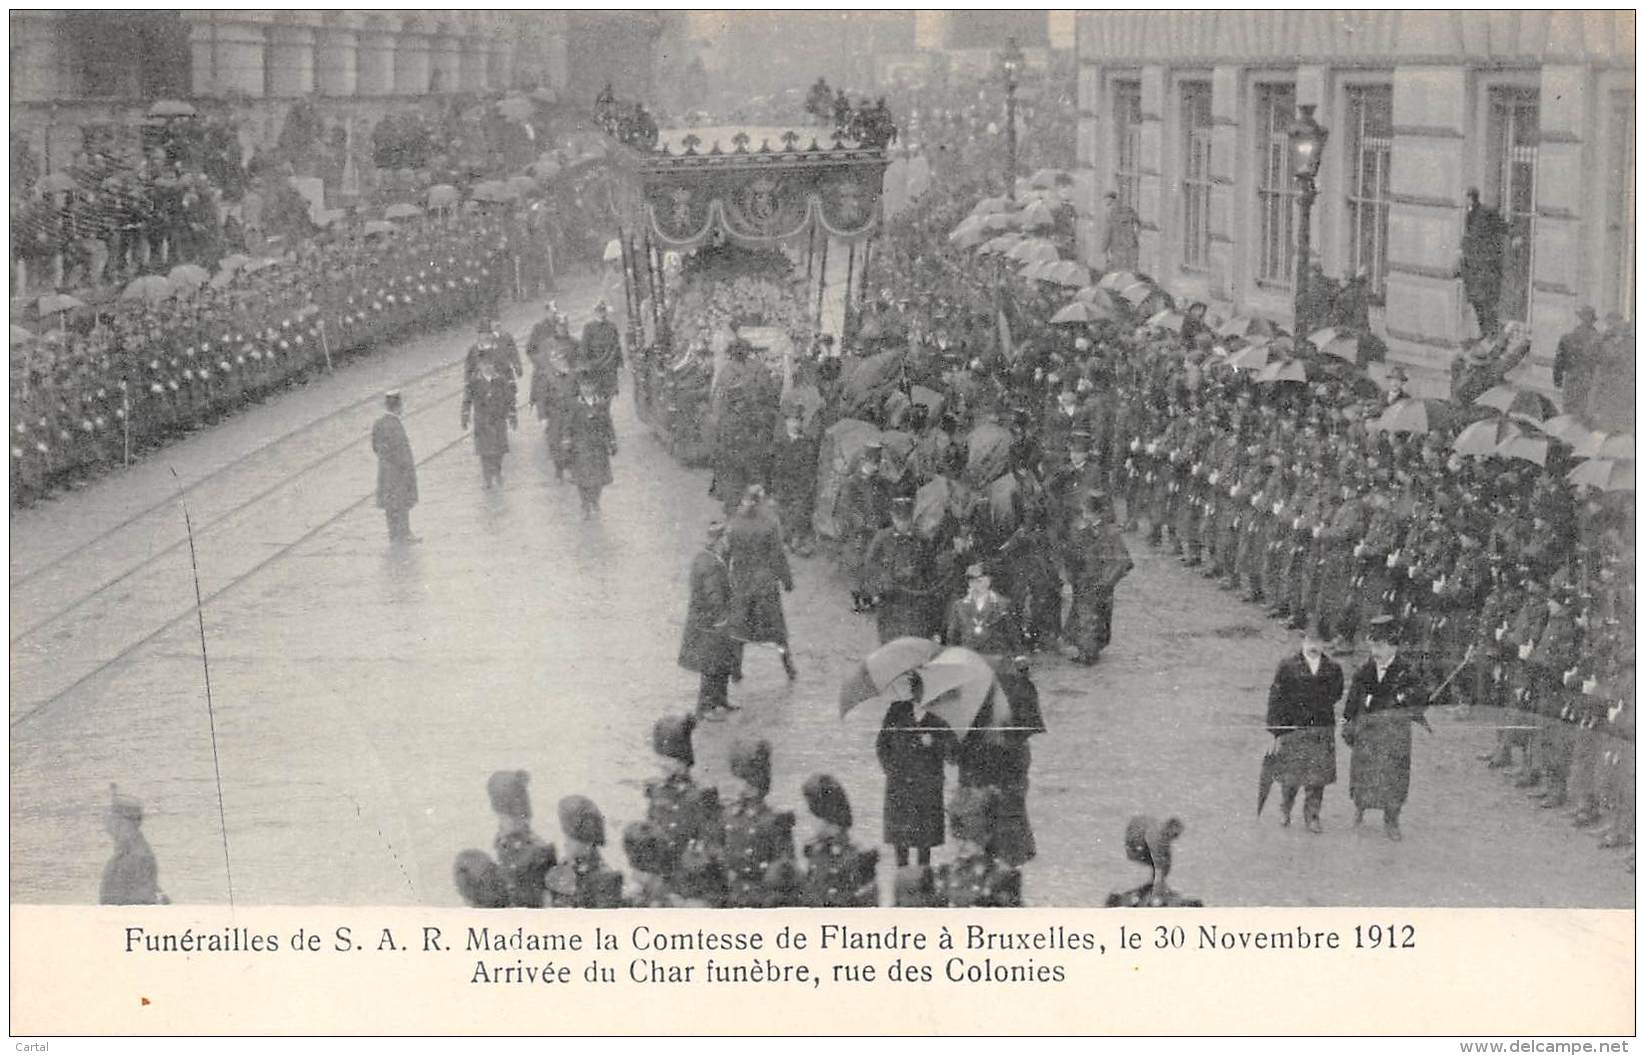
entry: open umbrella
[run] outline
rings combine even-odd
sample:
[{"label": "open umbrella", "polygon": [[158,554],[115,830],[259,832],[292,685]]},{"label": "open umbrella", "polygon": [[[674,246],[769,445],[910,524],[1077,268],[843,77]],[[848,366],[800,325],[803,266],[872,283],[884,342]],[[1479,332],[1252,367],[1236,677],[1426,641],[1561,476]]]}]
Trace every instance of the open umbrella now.
[{"label": "open umbrella", "polygon": [[1473,401],[1474,406],[1493,408],[1503,413],[1519,415],[1539,421],[1552,417],[1556,412],[1553,402],[1543,394],[1508,384],[1500,384],[1488,389]]},{"label": "open umbrella", "polygon": [[994,670],[982,655],[962,647],[947,647],[919,667],[927,710],[936,715],[962,734],[974,724],[977,715],[996,687]]},{"label": "open umbrella", "polygon": [[1293,358],[1271,361],[1259,369],[1253,381],[1266,385],[1281,382],[1304,382],[1308,380],[1307,368],[1303,361]]},{"label": "open umbrella", "polygon": [[1635,465],[1631,462],[1597,458],[1591,458],[1580,463],[1565,476],[1569,483],[1593,487],[1603,491],[1626,491],[1631,492],[1635,490]]},{"label": "open umbrella", "polygon": [[847,677],[839,692],[839,708],[842,716],[858,704],[879,696],[888,690],[897,679],[918,668],[940,652],[942,647],[926,638],[906,637],[892,640],[867,655]]},{"label": "open umbrella", "polygon": [[1184,315],[1170,309],[1163,309],[1148,317],[1146,325],[1152,327],[1172,331],[1180,331],[1185,321]]},{"label": "open umbrella", "polygon": [[1014,207],[1010,199],[999,196],[982,198],[972,209],[972,215],[977,216],[1002,213]]},{"label": "open umbrella", "polygon": [[1442,400],[1423,398],[1406,398],[1395,402],[1367,427],[1373,429],[1396,433],[1424,434],[1444,428],[1456,415],[1454,406]]},{"label": "open umbrella", "polygon": [[982,221],[986,230],[997,232],[1003,231],[1014,230],[1018,227],[1018,216],[1014,213],[996,213],[983,216]]},{"label": "open umbrella", "polygon": [[448,207],[457,203],[459,197],[457,189],[453,185],[447,184],[438,184],[429,188],[427,194],[427,201],[429,209],[439,209]]},{"label": "open umbrella", "polygon": [[1242,370],[1253,370],[1260,371],[1269,364],[1271,352],[1268,343],[1264,341],[1258,341],[1236,351],[1229,355],[1225,362],[1230,368]]},{"label": "open umbrella", "polygon": [[1056,261],[1031,261],[1023,266],[1018,273],[1022,278],[1033,281],[1043,281],[1045,277],[1045,270],[1054,265]]},{"label": "open umbrella", "polygon": [[995,236],[984,243],[975,250],[980,255],[1006,254],[1011,248],[1024,241],[1024,236],[1014,233]]},{"label": "open umbrella", "polygon": [[1616,434],[1605,439],[1599,449],[1598,456],[1607,459],[1633,461],[1635,457],[1636,446],[1633,434]]},{"label": "open umbrella", "polygon": [[[278,259],[270,257],[252,259],[240,269],[247,274],[254,274],[270,267],[276,267],[281,263]],[[393,230],[390,224],[388,229]]]},{"label": "open umbrella", "polygon": [[530,100],[522,96],[509,96],[497,102],[497,110],[500,115],[514,121],[524,122],[533,115],[535,108]]},{"label": "open umbrella", "polygon": [[172,285],[164,276],[154,275],[145,275],[134,280],[123,289],[120,300],[142,300],[154,302],[170,297],[174,292]]},{"label": "open umbrella", "polygon": [[146,114],[151,117],[191,117],[196,115],[196,109],[191,105],[183,101],[171,99],[162,99],[152,104]]},{"label": "open umbrella", "polygon": [[1139,307],[1157,292],[1157,288],[1148,282],[1140,281],[1127,286],[1120,291],[1120,297],[1134,307]]},{"label": "open umbrella", "polygon": [[26,343],[35,339],[37,335],[26,329],[13,324],[10,328],[9,334],[10,338],[10,344]]},{"label": "open umbrella", "polygon": [[505,183],[515,197],[529,196],[540,190],[540,186],[534,178],[528,175],[516,174],[508,178]]},{"label": "open umbrella", "polygon": [[1113,312],[1098,307],[1091,303],[1076,299],[1057,311],[1050,319],[1050,323],[1056,325],[1082,325],[1113,317]]},{"label": "open umbrella", "polygon": [[980,217],[968,217],[957,226],[948,236],[948,241],[963,248],[968,248],[984,241],[988,238],[987,231]]},{"label": "open umbrella", "polygon": [[1082,287],[1089,283],[1091,277],[1087,268],[1073,260],[1061,260],[1050,264],[1043,271],[1041,277],[1043,281],[1053,282],[1057,285],[1072,288]]},{"label": "open umbrella", "polygon": [[1535,423],[1544,433],[1569,445],[1574,445],[1588,438],[1591,431],[1575,415],[1561,414]]},{"label": "open umbrella", "polygon": [[1235,316],[1216,328],[1216,334],[1226,337],[1270,337],[1276,334],[1276,328],[1267,320],[1257,317]]},{"label": "open umbrella", "polygon": [[387,235],[395,231],[394,223],[384,220],[368,221],[363,228],[363,233],[367,236]]},{"label": "open umbrella", "polygon": [[1060,254],[1055,245],[1046,239],[1038,238],[1028,238],[1017,244],[1007,251],[1006,255],[1009,259],[1024,263],[1056,261],[1060,259]]},{"label": "open umbrella", "polygon": [[1517,433],[1503,440],[1493,452],[1496,457],[1523,460],[1538,466],[1545,465],[1550,441],[1544,437],[1535,437]]},{"label": "open umbrella", "polygon": [[501,181],[493,180],[481,182],[473,187],[470,196],[473,200],[484,202],[501,202],[511,200],[513,196],[506,184]]},{"label": "open umbrella", "polygon": [[1099,288],[1115,293],[1140,281],[1138,276],[1134,273],[1129,271],[1113,271],[1103,275],[1097,284]]},{"label": "open umbrella", "polygon": [[1018,226],[1023,230],[1043,230],[1053,227],[1055,222],[1054,216],[1050,208],[1042,201],[1033,201],[1020,213]]},{"label": "open umbrella", "polygon": [[243,254],[236,253],[223,257],[219,262],[219,270],[233,272],[242,268],[251,262],[251,258]]},{"label": "open umbrella", "polygon": [[180,289],[196,287],[208,281],[210,276],[206,269],[196,264],[180,264],[171,270],[167,277],[169,282],[174,289]]},{"label": "open umbrella", "polygon": [[384,212],[384,217],[389,220],[394,220],[412,218],[423,215],[423,210],[415,205],[408,203],[396,203],[387,207]]},{"label": "open umbrella", "polygon": [[1345,327],[1327,327],[1308,335],[1307,340],[1322,354],[1336,357],[1352,363],[1358,363],[1361,339],[1359,334]]},{"label": "open umbrella", "polygon": [[1522,435],[1520,428],[1503,418],[1493,417],[1488,419],[1471,423],[1461,430],[1452,442],[1452,450],[1460,455],[1476,457],[1484,457],[1494,454],[1503,442]]}]

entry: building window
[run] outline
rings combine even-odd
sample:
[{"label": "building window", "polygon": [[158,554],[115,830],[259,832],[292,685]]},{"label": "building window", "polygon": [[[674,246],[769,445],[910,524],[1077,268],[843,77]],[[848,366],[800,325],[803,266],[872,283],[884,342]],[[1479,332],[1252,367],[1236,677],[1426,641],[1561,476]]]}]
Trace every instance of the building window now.
[{"label": "building window", "polygon": [[1389,179],[1392,141],[1392,90],[1389,85],[1348,88],[1346,113],[1347,157],[1350,166],[1347,202],[1350,231],[1349,275],[1365,274],[1374,294],[1380,297],[1385,288],[1389,207]]},{"label": "building window", "polygon": [[1606,289],[1602,311],[1617,311],[1623,318],[1631,320],[1635,317],[1636,193],[1635,119],[1636,113],[1635,92],[1630,89],[1610,92],[1609,142],[1614,153],[1607,177],[1608,181],[1606,231],[1607,256],[1602,269]]},{"label": "building window", "polygon": [[1296,187],[1293,179],[1287,131],[1296,114],[1294,85],[1269,85],[1257,86],[1256,100],[1258,229],[1256,281],[1260,284],[1291,286],[1294,276],[1295,237],[1294,232]]},{"label": "building window", "polygon": [[1183,131],[1183,198],[1184,202],[1183,265],[1186,269],[1204,270],[1210,267],[1210,226],[1212,130],[1210,85],[1204,81],[1181,84],[1181,123]]},{"label": "building window", "polygon": [[1115,158],[1114,187],[1121,204],[1137,212],[1140,181],[1141,135],[1141,82],[1120,81],[1114,83]]},{"label": "building window", "polygon": [[1503,320],[1527,321],[1534,238],[1535,188],[1539,134],[1539,98],[1536,89],[1501,87],[1490,89],[1487,130],[1488,166],[1485,204],[1496,208],[1507,225],[1507,243],[1504,249],[1502,287],[1499,314]]}]

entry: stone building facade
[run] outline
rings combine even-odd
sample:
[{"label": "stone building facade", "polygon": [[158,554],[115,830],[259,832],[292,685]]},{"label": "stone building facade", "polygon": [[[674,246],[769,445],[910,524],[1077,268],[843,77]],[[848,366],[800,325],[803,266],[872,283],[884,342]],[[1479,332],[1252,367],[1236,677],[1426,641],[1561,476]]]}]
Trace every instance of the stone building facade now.
[{"label": "stone building facade", "polygon": [[1473,319],[1457,278],[1466,189],[1474,187],[1510,224],[1501,315],[1529,323],[1535,339],[1529,381],[1545,383],[1555,344],[1582,304],[1633,318],[1635,238],[1635,29],[1633,12],[1294,11],[1082,12],[1078,19],[1079,106],[1078,187],[1082,253],[1100,265],[1105,196],[1110,190],[1140,215],[1140,267],[1180,297],[1206,300],[1224,312],[1263,315],[1289,325],[1293,310],[1297,182],[1291,177],[1285,130],[1305,103],[1329,132],[1313,215],[1312,257],[1328,275],[1340,278],[1364,272],[1386,305],[1372,323],[1383,328],[1393,356],[1417,368],[1414,376],[1434,386],[1472,334]]}]

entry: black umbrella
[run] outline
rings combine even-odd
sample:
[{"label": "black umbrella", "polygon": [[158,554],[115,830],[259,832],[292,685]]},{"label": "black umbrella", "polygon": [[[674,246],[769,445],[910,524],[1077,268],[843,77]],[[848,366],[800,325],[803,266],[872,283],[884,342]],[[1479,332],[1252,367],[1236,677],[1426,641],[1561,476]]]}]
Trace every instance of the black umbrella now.
[{"label": "black umbrella", "polygon": [[1257,801],[1257,815],[1260,817],[1273,786],[1277,781],[1278,753],[1279,741],[1276,737],[1272,746],[1263,758],[1259,774],[1259,785]]}]

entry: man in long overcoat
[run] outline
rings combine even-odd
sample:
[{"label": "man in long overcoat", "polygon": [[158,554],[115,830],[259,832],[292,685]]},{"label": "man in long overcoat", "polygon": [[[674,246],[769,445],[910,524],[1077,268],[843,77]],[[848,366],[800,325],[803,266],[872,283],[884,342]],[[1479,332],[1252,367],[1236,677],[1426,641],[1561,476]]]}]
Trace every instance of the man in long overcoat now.
[{"label": "man in long overcoat", "polygon": [[476,363],[475,372],[466,385],[461,411],[461,426],[466,431],[472,422],[475,448],[481,462],[484,487],[501,486],[503,457],[509,449],[507,431],[517,426],[516,387],[512,378],[500,372],[496,363],[491,357],[480,357]]},{"label": "man in long overcoat", "polygon": [[581,336],[579,368],[594,371],[600,393],[608,398],[617,394],[622,358],[621,337],[615,324],[609,320],[609,306],[603,300],[595,306],[595,318],[585,325]]},{"label": "man in long overcoat", "polygon": [[876,613],[877,630],[881,644],[907,636],[926,638],[935,634],[941,595],[930,545],[915,532],[913,521],[913,500],[901,496],[892,501],[892,525],[877,532],[869,547],[866,562],[872,570],[874,589],[880,600]]},{"label": "man in long overcoat", "polygon": [[1070,535],[1065,563],[1072,577],[1072,604],[1068,637],[1076,662],[1088,665],[1094,663],[1111,639],[1114,593],[1119,583],[1135,566],[1120,531],[1113,521],[1105,492],[1091,491],[1086,496],[1086,511],[1080,523]]},{"label": "man in long overcoat", "polygon": [[889,706],[876,743],[876,754],[886,779],[883,815],[884,841],[894,847],[898,867],[909,865],[909,848],[916,850],[919,865],[930,865],[930,850],[945,841],[944,806],[945,765],[958,757],[959,741],[953,729],[939,717],[924,709],[923,684],[916,672],[905,677],[909,693]]},{"label": "man in long overcoat", "polygon": [[1488,338],[1494,336],[1499,329],[1498,307],[1501,297],[1504,252],[1508,227],[1497,211],[1481,204],[1478,188],[1469,188],[1467,192],[1468,203],[1465,216],[1460,269],[1466,299],[1474,310],[1481,335]]},{"label": "man in long overcoat", "polygon": [[1103,240],[1106,271],[1131,271],[1137,268],[1139,248],[1140,219],[1135,211],[1120,201],[1116,192],[1111,191],[1106,194],[1107,208]]},{"label": "man in long overcoat", "polygon": [[409,512],[418,500],[416,464],[406,431],[400,417],[403,405],[401,394],[396,391],[385,394],[385,412],[372,427],[372,448],[378,460],[376,503],[385,512],[389,541],[414,543],[420,540],[410,532]]},{"label": "man in long overcoat", "polygon": [[739,510],[728,524],[726,535],[732,597],[732,615],[728,625],[728,632],[742,643],[770,642],[778,646],[785,672],[791,681],[797,675],[790,650],[780,592],[793,590],[793,579],[784,548],[780,523],[766,503],[763,487],[751,483],[747,488]]},{"label": "man in long overcoat", "polygon": [[784,432],[776,441],[769,461],[766,484],[777,504],[786,542],[800,557],[809,555],[817,485],[819,441],[803,429],[803,408],[793,406],[786,410]]},{"label": "man in long overcoat", "polygon": [[707,719],[717,719],[729,710],[728,689],[730,678],[740,672],[742,646],[727,633],[726,625],[731,613],[731,590],[729,568],[725,556],[724,523],[716,521],[709,525],[703,548],[693,559],[690,571],[690,591],[688,609],[678,656],[679,666],[700,674],[697,715]]},{"label": "man in long overcoat", "polygon": [[1391,616],[1379,616],[1370,627],[1371,657],[1356,671],[1345,699],[1343,737],[1352,749],[1350,768],[1350,791],[1356,809],[1355,824],[1360,824],[1367,809],[1382,810],[1386,835],[1393,840],[1402,839],[1398,820],[1409,790],[1413,721],[1426,725],[1424,695],[1415,667],[1398,653],[1395,622]]},{"label": "man in long overcoat", "polygon": [[1343,691],[1344,677],[1340,666],[1326,654],[1325,634],[1317,622],[1311,622],[1304,633],[1300,651],[1281,661],[1269,690],[1266,721],[1269,732],[1275,737],[1266,766],[1271,777],[1281,785],[1281,823],[1289,827],[1299,788],[1304,790],[1304,820],[1309,833],[1321,833],[1320,814],[1325,785],[1336,781],[1335,736],[1335,706]]},{"label": "man in long overcoat", "polygon": [[586,370],[579,378],[579,394],[570,404],[566,427],[570,466],[579,491],[584,519],[590,517],[597,511],[603,487],[613,482],[610,458],[616,453],[616,441],[609,408],[609,400],[600,390],[598,377]]},{"label": "man in long overcoat", "polygon": [[869,547],[877,531],[889,522],[890,486],[880,472],[883,444],[873,440],[865,448],[855,470],[843,481],[836,503],[842,570],[850,581],[854,612],[861,612],[873,602],[873,586],[866,558]]}]

